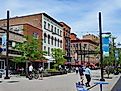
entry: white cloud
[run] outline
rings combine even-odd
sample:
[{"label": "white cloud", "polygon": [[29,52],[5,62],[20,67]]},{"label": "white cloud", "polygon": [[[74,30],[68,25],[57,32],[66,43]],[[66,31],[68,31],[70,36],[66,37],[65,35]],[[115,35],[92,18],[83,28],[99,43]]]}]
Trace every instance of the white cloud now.
[{"label": "white cloud", "polygon": [[[121,32],[119,32],[121,28],[120,26],[121,24],[121,17],[120,19],[121,12],[120,14],[121,10],[120,0],[111,1],[111,0],[73,0],[28,0],[3,0],[0,4],[1,7],[2,5],[2,8],[0,8],[0,16],[1,18],[5,18],[6,16],[6,10],[9,9],[10,9],[11,13],[11,16],[26,15],[36,13],[45,12],[54,18],[60,21],[63,21],[70,25],[72,27],[72,31],[77,33],[79,35],[77,36],[82,36],[82,32],[86,33],[87,32],[95,33],[94,32],[94,30],[96,34],[98,30],[98,12],[101,11],[102,13],[102,19],[103,23],[102,25],[104,33],[106,31],[110,31],[112,32],[114,36],[118,36],[117,38],[118,42],[120,37]],[[92,30],[93,32],[91,32]]]}]

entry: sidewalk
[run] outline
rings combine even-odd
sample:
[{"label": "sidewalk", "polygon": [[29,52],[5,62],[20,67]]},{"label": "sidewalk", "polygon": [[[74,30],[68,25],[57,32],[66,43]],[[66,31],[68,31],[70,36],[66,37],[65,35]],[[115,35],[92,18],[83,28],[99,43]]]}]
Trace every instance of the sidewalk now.
[{"label": "sidewalk", "polygon": [[[103,85],[103,91],[111,91],[113,87],[114,87],[116,83],[119,79],[121,75],[121,74],[117,75],[110,74],[110,78],[107,78],[107,75],[104,75],[105,82],[108,82],[110,84]],[[90,86],[93,86],[95,82],[99,82],[101,77],[100,76],[100,71],[99,73],[93,72],[92,79],[90,84],[92,85]],[[90,91],[100,91],[100,86],[98,85],[94,87],[89,90]],[[84,78],[84,82],[86,82],[86,78]]]}]

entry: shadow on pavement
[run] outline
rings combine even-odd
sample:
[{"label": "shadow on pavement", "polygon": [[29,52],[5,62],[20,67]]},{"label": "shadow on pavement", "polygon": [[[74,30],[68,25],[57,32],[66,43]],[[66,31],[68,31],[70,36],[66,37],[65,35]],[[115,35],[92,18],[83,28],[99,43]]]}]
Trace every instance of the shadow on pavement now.
[{"label": "shadow on pavement", "polygon": [[114,77],[103,77],[106,79],[112,79]]},{"label": "shadow on pavement", "polygon": [[115,85],[112,89],[111,91],[121,91],[121,76]]},{"label": "shadow on pavement", "polygon": [[97,81],[101,80],[97,78],[92,78],[92,80],[99,80]]},{"label": "shadow on pavement", "polygon": [[7,83],[15,83],[20,81],[7,81]]}]

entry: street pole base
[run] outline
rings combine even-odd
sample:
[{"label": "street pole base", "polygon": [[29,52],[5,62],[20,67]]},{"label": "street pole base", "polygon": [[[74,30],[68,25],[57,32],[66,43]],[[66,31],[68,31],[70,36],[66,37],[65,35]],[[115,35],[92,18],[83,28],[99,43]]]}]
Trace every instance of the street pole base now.
[{"label": "street pole base", "polygon": [[4,79],[10,79],[10,77],[4,77]]},{"label": "street pole base", "polygon": [[105,81],[105,79],[103,78],[101,78],[100,81]]}]

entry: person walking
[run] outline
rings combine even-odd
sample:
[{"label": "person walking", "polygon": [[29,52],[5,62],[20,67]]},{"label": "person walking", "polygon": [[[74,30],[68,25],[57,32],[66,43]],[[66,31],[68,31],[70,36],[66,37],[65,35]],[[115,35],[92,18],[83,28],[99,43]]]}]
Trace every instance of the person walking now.
[{"label": "person walking", "polygon": [[78,74],[78,67],[74,68],[76,69],[76,74]]},{"label": "person walking", "polygon": [[28,76],[29,80],[32,80],[33,76],[33,74],[32,76],[33,67],[31,63],[29,67],[29,71],[28,74],[29,72]]},{"label": "person walking", "polygon": [[79,68],[79,73],[81,81],[81,84],[84,85],[83,83],[84,77],[83,78],[84,74],[84,70],[82,66],[82,64]]},{"label": "person walking", "polygon": [[42,66],[40,66],[39,71],[39,80],[43,80],[43,72],[44,70]]},{"label": "person walking", "polygon": [[29,69],[29,75],[32,74],[33,68],[32,64],[30,64]]},{"label": "person walking", "polygon": [[89,67],[89,65],[87,65],[85,69],[85,72],[84,73],[87,80],[87,82],[85,83],[87,87],[90,87],[91,75],[91,71]]}]

